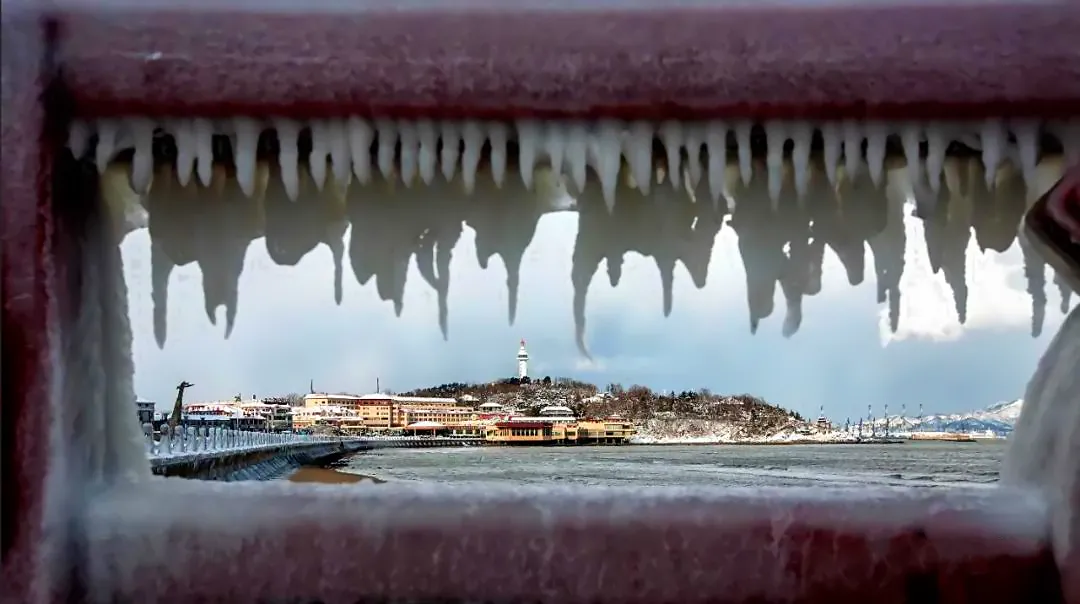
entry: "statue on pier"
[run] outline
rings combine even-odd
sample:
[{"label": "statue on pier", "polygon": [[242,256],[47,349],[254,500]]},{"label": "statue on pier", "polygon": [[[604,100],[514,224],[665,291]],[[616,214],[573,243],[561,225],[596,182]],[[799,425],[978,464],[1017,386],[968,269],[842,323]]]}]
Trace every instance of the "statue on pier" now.
[{"label": "statue on pier", "polygon": [[184,380],[176,388],[178,393],[174,405],[173,409],[169,418],[169,424],[170,431],[176,427],[180,420],[182,412],[183,397],[186,389],[195,385]]}]

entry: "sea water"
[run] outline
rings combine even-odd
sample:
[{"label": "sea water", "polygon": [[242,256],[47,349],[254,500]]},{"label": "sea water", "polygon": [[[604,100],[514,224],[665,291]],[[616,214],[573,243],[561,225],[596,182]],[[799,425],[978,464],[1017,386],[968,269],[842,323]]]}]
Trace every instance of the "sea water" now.
[{"label": "sea water", "polygon": [[497,483],[526,484],[641,485],[802,486],[860,487],[869,484],[882,486],[977,488],[996,484],[1005,450],[1004,441],[966,443],[926,442],[895,445],[787,445],[757,446],[735,445],[671,445],[551,447],[466,447],[374,450],[358,454],[347,460],[339,470],[389,481],[415,481],[481,485]]}]

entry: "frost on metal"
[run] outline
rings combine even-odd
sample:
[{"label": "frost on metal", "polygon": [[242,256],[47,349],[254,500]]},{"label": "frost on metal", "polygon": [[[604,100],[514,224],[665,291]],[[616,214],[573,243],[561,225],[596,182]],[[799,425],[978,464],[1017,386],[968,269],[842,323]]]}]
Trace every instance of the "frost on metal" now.
[{"label": "frost on metal", "polygon": [[[483,244],[511,264],[521,258],[542,207],[568,207],[559,186],[593,201],[576,205],[602,246],[583,242],[575,273],[575,315],[582,344],[585,276],[605,257],[612,283],[619,280],[620,228],[680,234],[651,209],[632,219],[621,214],[622,188],[661,195],[697,212],[750,207],[745,232],[771,225],[764,216],[814,188],[815,172],[805,163],[809,130],[803,122],[767,122],[764,166],[742,151],[752,140],[747,108],[770,120],[853,118],[988,118],[958,141],[981,152],[964,170],[973,186],[999,190],[992,168],[1007,158],[1027,184],[1040,165],[1031,122],[1001,123],[1014,112],[1074,118],[1078,88],[1075,38],[1080,12],[1066,4],[721,9],[686,0],[660,10],[639,1],[601,0],[571,11],[568,0],[530,2],[528,14],[476,0],[460,10],[437,0],[415,0],[409,12],[379,0],[350,11],[341,0],[272,1],[276,16],[223,0],[222,10],[181,14],[171,2],[51,3],[62,38],[48,49],[41,8],[4,4],[3,259],[5,354],[13,333],[24,356],[14,361],[18,444],[2,443],[17,463],[18,540],[4,562],[4,586],[27,601],[220,601],[406,599],[685,602],[698,600],[937,601],[951,596],[978,601],[1055,601],[1056,571],[1043,554],[1049,526],[1067,582],[1073,577],[1076,497],[1076,314],[1068,321],[1034,379],[1005,475],[1031,489],[965,493],[783,491],[635,490],[470,490],[399,486],[221,485],[152,478],[132,405],[130,338],[116,239],[127,226],[158,230],[153,212],[127,206],[111,224],[98,211],[92,186],[81,190],[68,156],[54,157],[43,132],[44,59],[60,58],[72,105],[93,116],[132,117],[125,134],[117,123],[100,125],[93,161],[109,175],[113,152],[127,135],[134,151],[124,186],[152,198],[162,180],[216,185],[242,203],[259,191],[261,169],[245,111],[297,119],[408,107],[412,112],[336,137],[337,122],[310,123],[315,165],[286,150],[276,159],[279,210],[307,189],[327,198],[347,179],[408,177],[413,182],[463,175],[463,189],[542,188],[528,167],[541,160],[565,175],[522,217],[483,211],[477,221],[521,223],[521,230]],[[891,191],[886,203],[865,206],[897,214],[901,178],[921,182],[945,164],[935,193],[956,193],[961,211],[933,237],[936,261],[958,285],[969,226],[985,248],[1012,242],[1015,222],[981,223],[990,214],[949,183],[948,133],[937,128],[821,123],[824,181],[834,184],[845,148],[866,146],[865,157],[843,156],[843,168]],[[236,310],[236,264],[255,235],[241,205],[225,218],[204,269],[205,306]],[[863,240],[882,253],[879,298],[892,298],[904,249],[897,232],[833,242],[853,281],[861,277]],[[747,271],[752,323],[773,310],[764,299],[785,264],[762,238]],[[274,253],[289,264],[319,242],[330,246],[341,269],[341,206],[330,206],[333,223],[299,236],[284,228]],[[208,162],[202,112],[229,119],[239,175],[222,179]],[[398,306],[402,258],[381,259],[356,275]],[[151,116],[172,116],[179,164],[158,178]],[[655,245],[666,291],[676,259],[704,280],[695,239],[680,250]],[[788,336],[800,325],[799,300],[821,284],[813,270],[786,284]],[[385,134],[408,144],[400,159],[383,149],[367,166],[339,161]],[[560,122],[517,124],[518,167],[503,153],[480,157],[478,140],[499,149],[515,135],[507,124],[527,112]],[[177,236],[155,275],[155,303],[172,264],[198,260]],[[1045,267],[1032,260],[1028,277],[1036,326],[1044,303]],[[897,139],[905,156],[926,144],[926,162],[890,167],[888,137]],[[425,278],[443,295],[445,259],[425,247]],[[624,146],[603,118],[656,120],[656,129],[629,126]],[[728,205],[718,173],[732,186],[752,189],[753,204]],[[435,134],[462,141],[461,152],[436,155],[429,142]],[[460,225],[427,239],[447,255]],[[732,111],[730,129],[670,122],[710,120]],[[716,150],[696,165],[680,162],[702,146]],[[396,229],[407,219],[398,209],[379,216]],[[649,161],[648,147],[658,132],[665,152]],[[89,130],[75,128],[72,147],[90,144]],[[466,117],[504,120],[488,132]],[[278,137],[291,141],[293,122],[278,121]],[[68,172],[48,185],[51,160]]]},{"label": "frost on metal", "polygon": [[[494,487],[482,489],[423,485],[334,486],[273,483],[217,484],[162,480],[137,493],[121,487],[94,500],[86,513],[90,586],[95,597],[137,600],[175,592],[240,601],[318,597],[323,602],[442,599],[452,601],[655,602],[728,601],[806,601],[816,593],[867,595],[869,602],[903,593],[909,576],[940,571],[946,584],[963,576],[972,562],[984,571],[1011,564],[1017,576],[1031,579],[1029,561],[1041,559],[1046,518],[1040,497],[1012,490],[964,491],[783,489]],[[265,572],[267,565],[281,563],[276,572]],[[288,551],[287,561],[273,554]]]},{"label": "frost on metal", "polygon": [[1080,307],[1068,317],[1041,360],[1025,392],[1025,404],[1010,443],[1002,472],[1002,481],[1007,484],[1024,487],[1044,493],[1050,503],[1050,523],[1053,548],[1067,590],[1066,597],[1080,599]]}]

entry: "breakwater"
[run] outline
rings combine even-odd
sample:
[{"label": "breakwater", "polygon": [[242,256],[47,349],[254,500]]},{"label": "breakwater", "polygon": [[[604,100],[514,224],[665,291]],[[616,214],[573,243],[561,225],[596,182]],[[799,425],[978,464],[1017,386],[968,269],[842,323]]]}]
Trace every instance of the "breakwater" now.
[{"label": "breakwater", "polygon": [[144,424],[144,438],[152,472],[157,475],[220,481],[266,480],[280,478],[298,467],[325,465],[352,453],[378,448],[405,448],[463,446],[482,443],[482,439],[453,437],[347,437],[242,431],[216,427],[194,426],[178,426],[171,430],[165,426],[156,434],[150,424]]}]

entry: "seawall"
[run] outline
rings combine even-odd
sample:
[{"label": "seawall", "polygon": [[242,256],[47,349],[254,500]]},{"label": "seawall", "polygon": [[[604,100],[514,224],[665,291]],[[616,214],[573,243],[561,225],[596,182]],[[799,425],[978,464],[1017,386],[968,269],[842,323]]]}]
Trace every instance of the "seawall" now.
[{"label": "seawall", "polygon": [[205,480],[232,481],[255,480],[268,480],[281,477],[292,470],[307,465],[319,465],[332,462],[354,452],[371,448],[370,443],[356,442],[320,442],[307,444],[287,444],[235,451],[221,451],[154,458],[150,460],[153,474]]}]

